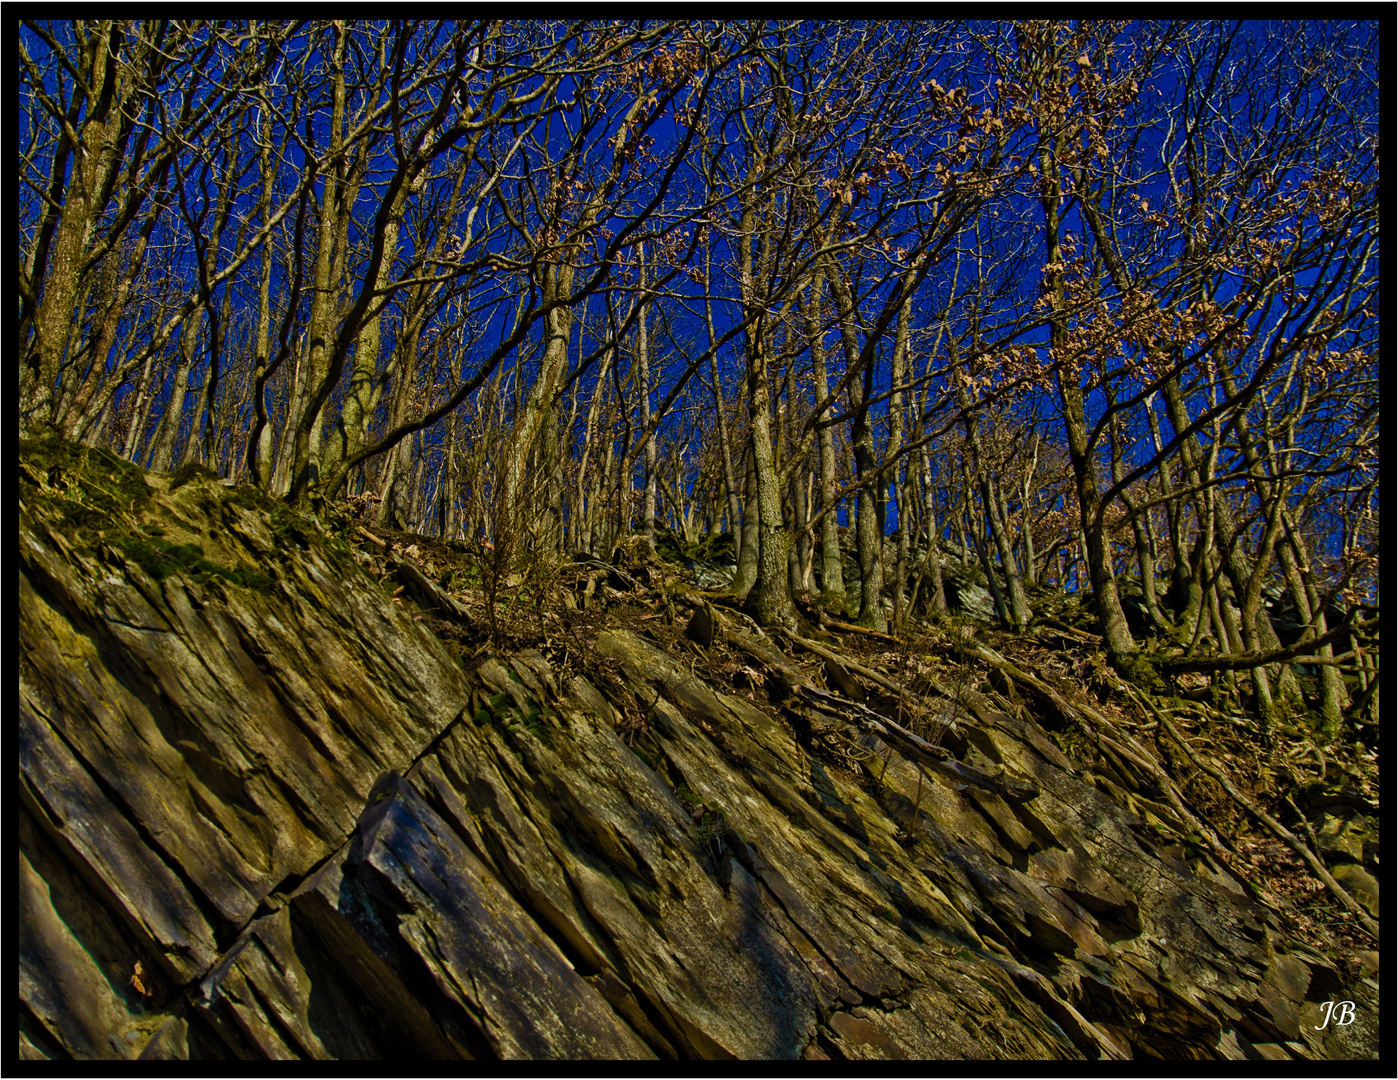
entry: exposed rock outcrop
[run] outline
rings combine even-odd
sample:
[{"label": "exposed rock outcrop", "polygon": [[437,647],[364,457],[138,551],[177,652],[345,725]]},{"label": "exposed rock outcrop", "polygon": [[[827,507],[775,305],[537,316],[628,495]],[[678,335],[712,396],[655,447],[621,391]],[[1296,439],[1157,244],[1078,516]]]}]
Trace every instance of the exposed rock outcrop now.
[{"label": "exposed rock outcrop", "polygon": [[[1076,765],[1034,721],[979,707],[946,742],[947,769],[922,768],[859,721],[875,711],[827,693],[769,642],[752,644],[752,663],[780,684],[777,703],[725,692],[694,673],[689,659],[630,628],[607,628],[585,643],[581,673],[565,674],[536,651],[461,663],[337,543],[207,478],[144,477],[111,461],[111,486],[131,496],[103,506],[71,462],[22,472],[20,530],[20,1057],[142,1058],[543,1057],[1343,1057],[1372,1053],[1375,1012],[1325,961],[1280,940],[1276,915],[1206,854],[1171,853],[1183,828],[1171,811]],[[1318,1030],[1324,1001],[1360,998],[1362,1023]],[[815,749],[834,730],[857,772],[832,768]],[[198,543],[202,551],[164,574],[159,559]],[[75,519],[72,502],[102,511]]]}]

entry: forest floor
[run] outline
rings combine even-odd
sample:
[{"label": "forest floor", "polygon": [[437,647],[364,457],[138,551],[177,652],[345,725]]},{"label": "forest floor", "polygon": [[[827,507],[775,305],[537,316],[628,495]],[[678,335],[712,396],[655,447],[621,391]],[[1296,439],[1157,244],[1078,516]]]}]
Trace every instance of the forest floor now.
[{"label": "forest floor", "polygon": [[[766,638],[817,685],[838,678],[846,695],[866,695],[872,707],[935,744],[948,717],[975,723],[971,702],[1016,716],[1032,715],[1068,756],[1129,802],[1132,788],[1158,800],[1162,783],[1201,828],[1175,854],[1188,860],[1195,845],[1212,853],[1259,901],[1278,911],[1293,941],[1328,957],[1347,978],[1377,977],[1377,943],[1351,900],[1349,910],[1298,849],[1307,848],[1319,863],[1336,850],[1335,836],[1323,835],[1338,820],[1349,832],[1350,858],[1377,878],[1379,779],[1376,733],[1327,742],[1304,715],[1268,742],[1258,718],[1226,679],[1219,694],[1206,695],[1208,676],[1183,675],[1164,697],[1125,684],[1108,663],[1089,615],[1075,600],[1058,596],[1039,605],[1051,611],[1020,635],[963,615],[909,625],[901,636],[858,630],[832,619],[811,603],[798,603],[804,624],[800,635],[766,631]],[[757,629],[730,594],[700,591],[686,568],[652,556],[633,540],[611,558],[546,565],[531,558],[508,560],[525,570],[507,574],[495,550],[380,528],[341,517],[335,530],[359,562],[469,667],[490,654],[537,648],[564,678],[577,671],[605,678],[606,663],[591,648],[600,631],[623,625],[684,658],[711,685],[745,697],[791,729],[791,718],[778,704],[788,687],[714,629],[715,624]],[[793,731],[808,754],[869,790],[879,783],[845,739]],[[642,701],[632,715],[618,720],[632,739],[647,726]],[[1375,917],[1378,897],[1360,896]],[[835,669],[813,647],[839,658]],[[489,586],[495,576],[493,617]]]}]

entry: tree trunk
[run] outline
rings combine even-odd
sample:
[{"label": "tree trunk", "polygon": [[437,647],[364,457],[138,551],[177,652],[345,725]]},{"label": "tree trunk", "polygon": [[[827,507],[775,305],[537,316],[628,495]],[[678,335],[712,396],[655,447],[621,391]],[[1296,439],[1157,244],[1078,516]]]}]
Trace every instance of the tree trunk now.
[{"label": "tree trunk", "polygon": [[[1016,560],[998,506],[978,427],[978,415],[968,388],[971,372],[964,366],[958,365],[953,377],[966,436],[966,452],[970,476],[974,478],[980,490],[983,515],[999,554],[1006,585],[1007,598],[997,588],[993,589],[1005,625],[1021,631],[1027,626],[1030,612]],[[983,530],[972,522],[970,527],[988,577],[993,580],[994,574],[983,539]],[[953,345],[953,360],[957,356]]]},{"label": "tree trunk", "polygon": [[[1123,658],[1137,649],[1121,608],[1111,561],[1110,543],[1104,534],[1103,508],[1098,490],[1079,372],[1068,341],[1068,306],[1064,280],[1065,256],[1061,245],[1064,213],[1057,135],[1040,125],[1037,142],[1040,203],[1045,222],[1046,264],[1042,287],[1049,304],[1050,352],[1056,363],[1056,377],[1078,503],[1095,606],[1107,650],[1115,659]],[[1033,80],[1044,81],[1054,30],[1038,31],[1030,28],[1019,31],[1021,58]],[[1062,78],[1056,71],[1051,78]]]},{"label": "tree trunk", "polygon": [[[887,625],[882,606],[884,522],[879,518],[875,475],[878,469],[869,412],[873,389],[873,367],[871,363],[849,386],[851,407],[852,443],[856,474],[860,482],[856,539],[861,575],[860,609],[855,621],[859,625],[886,633]],[[847,370],[854,370],[861,362],[853,294],[838,270],[830,278],[830,285],[836,301]]]},{"label": "tree trunk", "polygon": [[[381,310],[365,322],[355,345],[355,354],[349,382],[334,436],[325,446],[322,454],[321,471],[326,473],[332,465],[346,460],[360,451],[368,440],[369,428],[382,391],[382,384],[376,389],[375,384],[382,347],[382,329],[383,315]],[[375,291],[385,289],[391,281],[408,191],[406,187],[396,199],[392,214],[384,228],[384,255],[375,278]]]},{"label": "tree trunk", "polygon": [[[574,524],[573,546],[593,553],[593,533],[603,484],[595,481],[608,476],[610,459],[599,469],[593,483],[589,485],[589,469],[597,436],[598,417],[607,392],[606,385],[615,351],[613,347],[605,350],[600,358],[597,379],[584,424],[584,431],[577,476],[576,506],[573,514]],[[607,434],[609,447],[611,442],[610,430]]]},{"label": "tree trunk", "polygon": [[970,521],[967,526],[986,579],[986,584],[994,602],[1000,622],[1007,627],[1013,625],[1011,612],[1007,604],[981,530],[977,528],[975,521]]},{"label": "tree trunk", "polygon": [[[824,602],[842,613],[847,604],[839,537],[839,527],[836,503],[836,458],[833,426],[821,427],[818,437],[822,519],[820,545],[821,584]],[[814,393],[821,401],[830,394],[824,342],[824,325],[821,310],[824,276],[818,269],[812,283],[809,302],[802,305],[807,328],[815,378]],[[819,414],[816,422],[823,422],[830,416],[828,407]]]},{"label": "tree trunk", "polygon": [[[385,457],[379,484],[380,499],[375,518],[376,524],[403,529],[409,511],[405,481],[410,467],[412,438],[400,441]],[[390,366],[395,369],[394,380],[389,409],[388,427],[394,427],[404,422],[410,413],[417,382],[417,342],[415,334],[405,333],[397,348]]]},{"label": "tree trunk", "polygon": [[[789,557],[790,590],[794,596],[810,591],[806,573],[811,564],[812,552],[811,531],[808,526],[810,516],[806,487],[799,462],[792,461],[788,470],[789,503],[792,509],[792,526],[793,540]],[[786,400],[786,425],[785,436],[788,453],[795,453],[798,442],[796,427],[795,404],[798,399],[793,363],[786,363],[785,368]]]},{"label": "tree trunk", "polygon": [[[1324,610],[1316,611],[1311,592],[1307,590],[1298,566],[1306,564],[1306,547],[1283,511],[1283,522],[1286,528],[1282,543],[1277,545],[1277,554],[1289,592],[1303,626],[1314,623],[1316,635],[1322,635],[1329,631]],[[1344,707],[1348,704],[1348,695],[1341,674],[1333,665],[1319,665],[1320,705],[1327,733],[1333,735],[1338,731]],[[1317,649],[1317,656],[1333,657],[1333,645],[1327,643]]]},{"label": "tree trunk", "polygon": [[932,496],[934,490],[931,471],[930,456],[925,447],[918,452],[926,493],[925,535],[933,590],[930,602],[933,612],[938,615],[947,615],[948,608],[941,569],[942,542],[942,529],[937,525]]},{"label": "tree trunk", "polygon": [[746,598],[756,582],[759,570],[759,502],[756,473],[753,463],[753,454],[750,446],[744,457],[745,481],[745,495],[741,535],[742,541],[738,554],[737,568],[734,583],[734,593],[741,599]]},{"label": "tree trunk", "polygon": [[[900,308],[892,360],[892,390],[889,403],[889,436],[886,453],[887,459],[894,460],[902,449],[904,437],[904,394],[902,387],[906,380],[908,347],[913,293],[909,290]],[[906,466],[899,461],[888,481],[892,491],[897,520],[895,569],[893,588],[893,618],[895,627],[901,627],[904,619],[904,604],[908,565],[910,508],[907,503]]]},{"label": "tree trunk", "polygon": [[288,468],[281,477],[285,486],[277,494],[285,494],[287,490],[300,491],[319,482],[323,406],[308,416],[312,400],[327,375],[336,336],[340,291],[336,250],[341,216],[351,212],[348,204],[337,213],[337,192],[345,169],[342,157],[346,92],[344,71],[348,32],[337,24],[331,60],[332,106],[329,153],[336,166],[323,171],[313,279],[314,287],[306,333],[306,344],[286,425],[286,439],[291,445]]},{"label": "tree trunk", "polygon": [[[649,339],[647,321],[647,306],[642,299],[638,318],[636,339],[638,390],[640,398],[642,431],[648,430],[651,422],[651,383]],[[642,510],[642,532],[654,551],[657,501],[657,452],[656,439],[652,436],[647,438],[643,453],[644,469],[644,488]],[[644,252],[644,245],[637,245],[640,278],[639,285],[643,295],[646,287]]]},{"label": "tree trunk", "polygon": [[137,448],[142,441],[156,394],[151,382],[155,358],[153,354],[147,358],[134,392],[135,400],[132,405],[132,416],[126,435],[122,455],[126,460],[135,461]]},{"label": "tree trunk", "polygon": [[862,388],[858,379],[851,383],[851,402],[853,413],[853,446],[859,477],[864,484],[859,493],[859,515],[856,530],[856,540],[861,572],[861,602],[856,624],[886,633],[887,625],[882,606],[883,592],[883,554],[884,524],[878,512],[878,501],[873,479],[878,466],[874,451],[872,427],[869,421],[867,402],[872,395],[872,367],[866,372]]},{"label": "tree trunk", "polygon": [[1023,632],[1032,614],[1027,600],[1020,571],[1008,533],[1008,527],[1003,510],[1003,502],[999,491],[998,478],[993,478],[983,472],[981,481],[983,498],[992,535],[1000,557],[1002,569],[1006,579],[1010,614],[1013,627]]},{"label": "tree trunk", "polygon": [[1029,588],[1035,587],[1037,582],[1036,557],[1033,534],[1032,498],[1033,478],[1038,464],[1039,442],[1039,433],[1036,429],[1031,436],[1028,466],[1022,471],[1019,495],[1021,502],[1022,532],[1025,555],[1023,571],[1025,585]]},{"label": "tree trunk", "polygon": [[82,55],[82,78],[75,80],[64,126],[75,125],[76,143],[61,133],[52,165],[47,219],[40,235],[53,237],[41,253],[36,249],[29,275],[37,306],[23,306],[20,333],[25,352],[20,381],[20,432],[22,437],[46,422],[56,422],[60,374],[77,328],[74,317],[81,286],[79,271],[94,224],[103,211],[102,194],[110,191],[109,180],[121,157],[123,116],[119,91],[123,84],[115,64],[123,44],[123,29],[110,19],[93,27]]},{"label": "tree trunk", "polygon": [[197,347],[197,339],[203,322],[202,313],[200,317],[189,320],[183,329],[179,349],[180,357],[170,397],[162,415],[159,427],[152,446],[147,466],[152,471],[165,473],[171,471],[193,364],[193,357]]},{"label": "tree trunk", "polygon": [[[522,411],[515,424],[499,477],[500,492],[497,507],[502,526],[508,520],[513,536],[519,515],[530,511],[523,503],[528,492],[526,483],[527,463],[563,384],[567,372],[572,318],[571,309],[565,303],[551,308],[544,317],[544,350],[538,374],[526,397]],[[554,262],[544,268],[541,299],[544,304],[571,298],[573,266]]]},{"label": "tree trunk", "polygon": [[774,459],[769,409],[768,362],[758,341],[748,358],[750,422],[753,469],[757,494],[757,572],[755,585],[746,602],[760,625],[780,626],[792,629],[797,625],[788,585],[788,536],[783,522],[781,488]]}]

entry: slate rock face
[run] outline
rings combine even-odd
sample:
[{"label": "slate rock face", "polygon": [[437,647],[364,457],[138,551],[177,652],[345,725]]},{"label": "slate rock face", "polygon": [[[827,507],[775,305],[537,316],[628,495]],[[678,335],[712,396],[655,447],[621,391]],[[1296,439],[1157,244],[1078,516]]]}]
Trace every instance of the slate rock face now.
[{"label": "slate rock face", "polygon": [[[1354,1033],[1318,1032],[1322,1002],[1353,993],[1321,959],[1283,948],[1274,915],[1206,857],[1188,864],[1165,851],[1172,813],[1085,775],[1035,723],[981,710],[958,751],[967,766],[1033,781],[1040,793],[1021,803],[917,766],[852,728],[850,757],[876,784],[827,768],[803,749],[798,695],[780,712],[710,687],[685,661],[626,628],[598,634],[583,673],[563,680],[537,652],[483,660],[469,672],[345,553],[312,538],[288,550],[220,485],[197,479],[171,493],[153,476],[150,521],[214,520],[225,554],[275,568],[270,585],[152,575],[112,547],[77,544],[39,503],[20,508],[20,1058],[618,1058],[1237,1057],[1354,1055]],[[787,684],[802,674],[769,656]]]},{"label": "slate rock face", "polygon": [[998,616],[992,595],[986,585],[975,579],[973,572],[964,568],[957,562],[944,562],[942,571],[948,603],[954,609],[972,617],[987,621],[993,620]]}]

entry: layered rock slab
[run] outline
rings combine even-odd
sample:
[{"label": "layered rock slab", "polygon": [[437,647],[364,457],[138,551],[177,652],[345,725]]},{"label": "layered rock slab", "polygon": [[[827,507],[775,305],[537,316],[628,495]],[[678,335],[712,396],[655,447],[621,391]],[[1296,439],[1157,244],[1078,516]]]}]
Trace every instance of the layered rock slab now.
[{"label": "layered rock slab", "polygon": [[[919,769],[851,726],[849,747],[866,780],[822,763],[798,737],[801,717],[716,689],[660,644],[623,629],[600,634],[580,675],[560,682],[538,654],[482,662],[469,673],[348,558],[319,542],[279,554],[273,583],[259,587],[151,576],[116,551],[82,551],[42,514],[21,515],[21,1057],[46,1057],[989,1057],[1325,1055],[1318,1002],[1340,984],[1323,960],[1281,948],[1274,918],[1208,860],[1175,858],[1160,840],[1170,812],[1086,775],[1033,722],[983,715],[956,751],[968,765],[1033,781],[1039,794],[1023,803]],[[187,527],[214,520],[223,546],[267,558],[272,538],[259,517],[191,483],[167,509]],[[787,688],[806,676],[769,644],[751,653]]]}]

